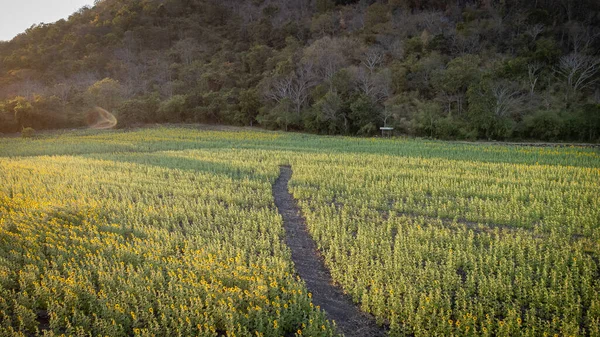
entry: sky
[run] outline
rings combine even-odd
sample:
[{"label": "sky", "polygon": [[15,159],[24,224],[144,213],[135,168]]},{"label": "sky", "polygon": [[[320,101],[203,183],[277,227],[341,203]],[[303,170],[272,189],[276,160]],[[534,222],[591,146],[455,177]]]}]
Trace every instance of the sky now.
[{"label": "sky", "polygon": [[23,32],[33,24],[46,23],[51,23],[67,17],[81,8],[86,5],[93,5],[94,0],[0,0],[0,41],[5,41],[10,40],[18,34]]}]

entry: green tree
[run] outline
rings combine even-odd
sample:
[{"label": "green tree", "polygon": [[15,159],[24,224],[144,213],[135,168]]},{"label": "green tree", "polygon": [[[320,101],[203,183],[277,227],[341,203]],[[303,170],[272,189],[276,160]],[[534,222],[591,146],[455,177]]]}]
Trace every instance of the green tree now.
[{"label": "green tree", "polygon": [[497,139],[502,140],[511,136],[514,126],[514,121],[513,117],[520,107],[520,93],[513,83],[498,80],[492,81],[488,79],[471,85],[467,92],[469,107],[468,113],[469,121],[473,129],[478,133],[479,137],[487,139]]},{"label": "green tree", "polygon": [[314,36],[318,37],[322,37],[328,35],[333,34],[337,31],[338,27],[338,22],[335,15],[329,12],[330,13],[324,13],[314,17],[311,22],[310,29]]},{"label": "green tree", "polygon": [[123,88],[119,82],[111,78],[105,78],[96,82],[87,89],[88,100],[90,104],[98,106],[109,111],[113,110],[119,106],[123,99]]},{"label": "green tree", "polygon": [[332,0],[316,0],[316,6],[317,12],[322,13],[324,13],[333,9],[334,7],[335,9],[335,2]]},{"label": "green tree", "polygon": [[8,100],[4,102],[0,102],[0,132],[4,133],[7,132],[17,132],[19,127],[19,126],[15,118],[14,108]]},{"label": "green tree", "polygon": [[439,105],[434,102],[430,102],[417,100],[415,103],[415,107],[416,111],[414,115],[413,122],[414,126],[413,127],[417,134],[424,135],[430,137],[436,136],[436,125],[438,121],[441,117],[441,109]]},{"label": "green tree", "polygon": [[349,116],[352,121],[354,132],[360,135],[373,135],[377,130],[377,126],[379,122],[379,109],[369,96],[361,94],[356,96],[350,105],[350,111]]},{"label": "green tree", "polygon": [[528,138],[545,140],[546,141],[554,141],[558,139],[561,134],[564,122],[558,114],[554,111],[541,110],[525,117],[523,123],[525,130],[525,136]]},{"label": "green tree", "polygon": [[255,122],[262,104],[256,88],[252,88],[250,89],[242,90],[239,95],[239,112],[236,117],[236,121],[241,124],[253,126],[254,121]]},{"label": "green tree", "polygon": [[11,105],[13,111],[15,120],[21,129],[31,126],[31,119],[33,111],[33,106],[25,97],[19,96],[7,102],[10,107]]},{"label": "green tree", "polygon": [[150,123],[159,121],[159,117],[157,115],[160,104],[160,96],[155,92],[154,94],[148,95],[134,99],[126,100],[116,109],[117,113],[118,124],[120,127],[124,127],[132,125],[136,123]]},{"label": "green tree", "polygon": [[288,131],[290,127],[299,126],[301,121],[299,115],[294,111],[293,102],[288,98],[284,98],[271,107],[264,107],[257,117],[257,119],[261,125],[271,128],[280,128]]},{"label": "green tree", "polygon": [[175,95],[167,100],[160,103],[157,113],[158,113],[158,121],[163,122],[176,122],[182,120],[181,116],[185,113],[186,105],[186,96],[182,95]]},{"label": "green tree", "polygon": [[453,111],[452,106],[454,103],[455,109],[459,114],[463,111],[464,97],[469,86],[479,78],[479,68],[480,58],[475,55],[464,55],[453,59],[447,64],[446,69],[434,72],[432,78],[432,86],[436,89],[438,96],[447,105],[446,111],[449,115]]},{"label": "green tree", "polygon": [[344,108],[344,104],[342,99],[335,91],[330,91],[314,104],[314,110],[316,113],[315,120],[317,128],[322,132],[324,131],[330,134],[348,133],[349,129],[349,121]]},{"label": "green tree", "polygon": [[369,29],[376,31],[380,28],[380,25],[387,23],[390,19],[390,15],[388,7],[384,3],[376,2],[369,6],[366,13],[365,22],[365,26]]}]

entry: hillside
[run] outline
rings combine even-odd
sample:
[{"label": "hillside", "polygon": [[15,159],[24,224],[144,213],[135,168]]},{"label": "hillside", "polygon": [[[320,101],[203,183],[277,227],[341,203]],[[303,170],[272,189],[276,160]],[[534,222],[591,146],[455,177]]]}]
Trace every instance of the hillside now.
[{"label": "hillside", "polygon": [[598,141],[600,137],[600,3],[593,0],[485,1],[409,0],[367,1],[337,0],[254,0],[250,1],[184,0],[99,0],[91,9],[86,7],[56,23],[33,26],[9,42],[0,42],[0,132],[15,132],[30,126],[37,130],[81,126],[89,122],[88,112],[96,105],[117,115],[119,128],[142,123],[195,122],[261,126],[267,128],[331,134],[372,135],[383,125],[393,126],[401,134],[450,139],[521,139]]}]

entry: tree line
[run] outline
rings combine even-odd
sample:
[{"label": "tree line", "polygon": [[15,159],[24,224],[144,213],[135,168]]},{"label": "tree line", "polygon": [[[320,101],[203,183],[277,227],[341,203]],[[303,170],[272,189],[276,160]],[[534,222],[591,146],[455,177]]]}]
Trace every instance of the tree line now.
[{"label": "tree line", "polygon": [[255,125],[273,129],[298,130],[325,134],[374,135],[381,126],[390,126],[402,134],[448,139],[523,139],[596,141],[600,140],[600,7],[598,1],[542,0],[479,1],[415,0],[359,1],[345,0],[224,0],[98,0],[93,7],[83,7],[66,20],[33,26],[9,42],[0,42],[0,132],[15,132],[24,128],[47,129],[85,126],[88,110],[97,105],[116,114],[120,128],[143,123],[192,122]]}]

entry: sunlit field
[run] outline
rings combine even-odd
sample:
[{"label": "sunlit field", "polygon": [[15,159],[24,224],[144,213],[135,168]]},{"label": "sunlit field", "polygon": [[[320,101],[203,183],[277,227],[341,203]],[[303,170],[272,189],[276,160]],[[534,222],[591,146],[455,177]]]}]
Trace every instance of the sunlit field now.
[{"label": "sunlit field", "polygon": [[0,139],[0,336],[335,336],[336,331],[295,273],[282,222],[274,203],[271,188],[279,173],[279,165],[290,165],[293,173],[289,188],[301,206],[309,230],[336,282],[392,336],[454,335],[459,336],[600,336],[600,153],[595,149],[572,147],[526,147],[470,144],[420,140],[329,137],[238,129],[220,130],[162,127],[129,131],[76,131],[45,135],[34,139]]}]

